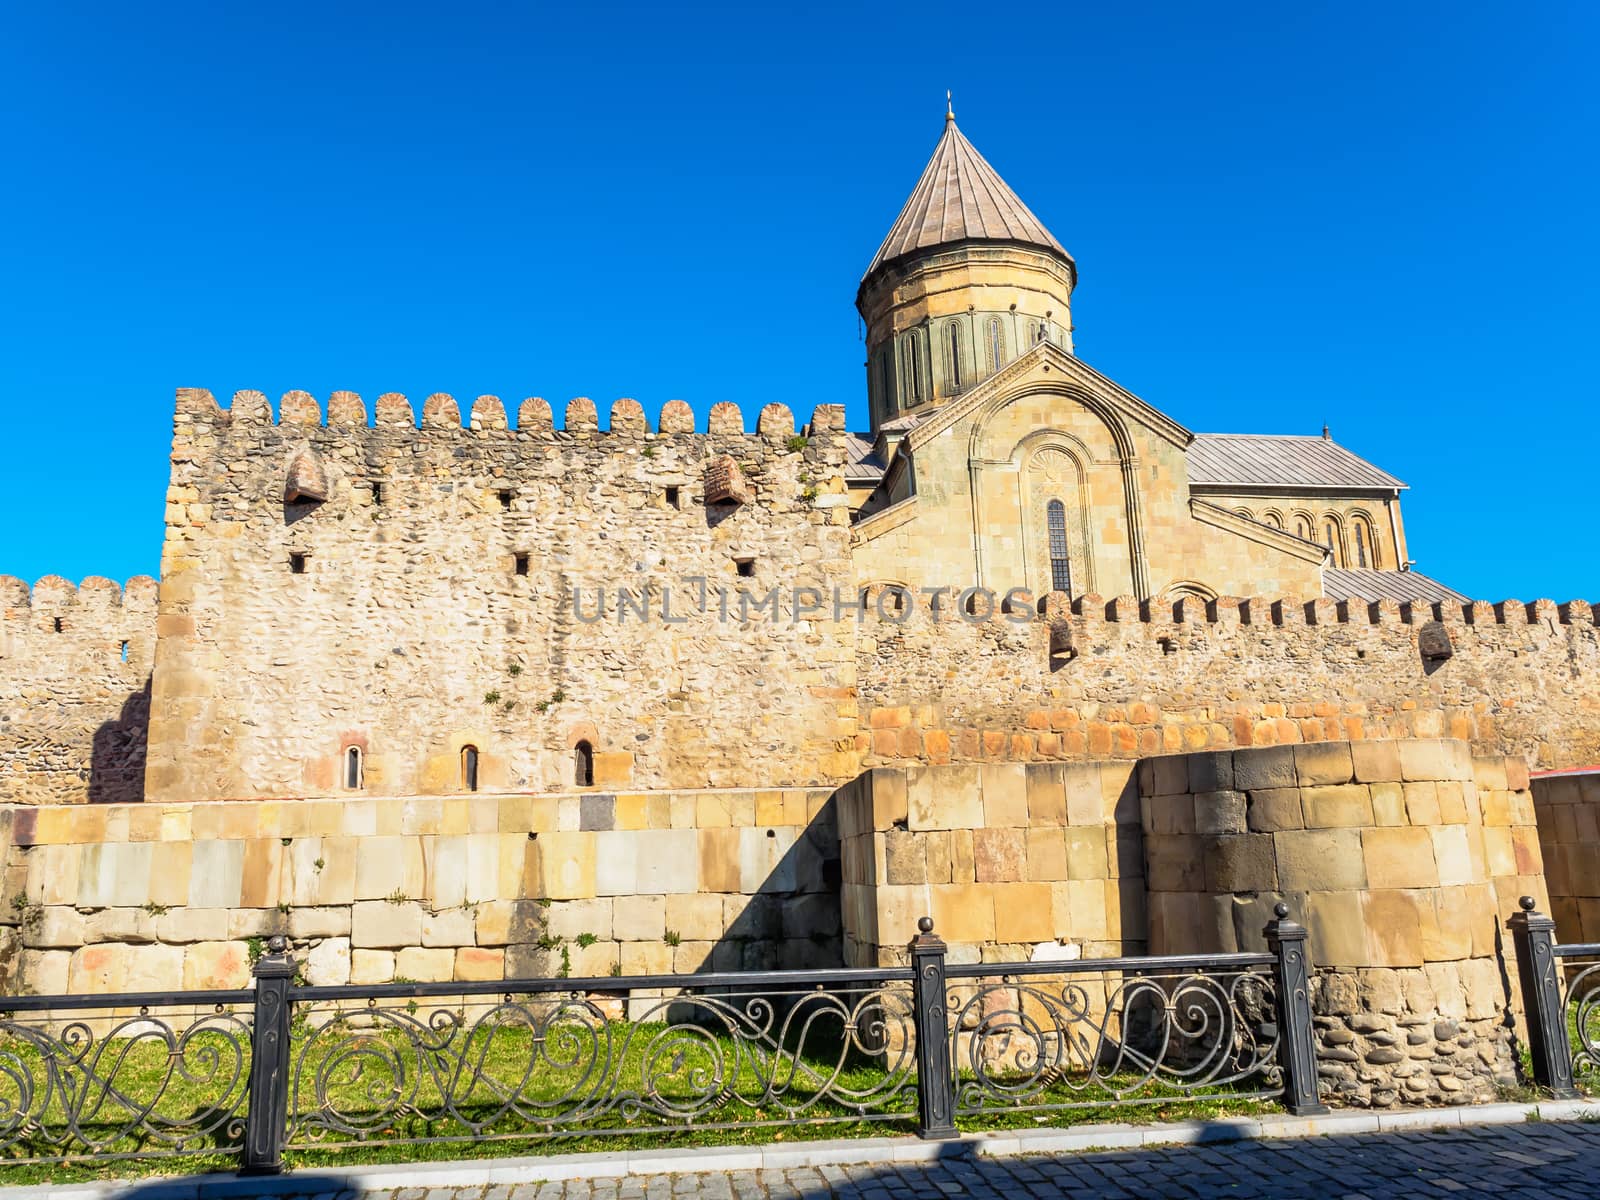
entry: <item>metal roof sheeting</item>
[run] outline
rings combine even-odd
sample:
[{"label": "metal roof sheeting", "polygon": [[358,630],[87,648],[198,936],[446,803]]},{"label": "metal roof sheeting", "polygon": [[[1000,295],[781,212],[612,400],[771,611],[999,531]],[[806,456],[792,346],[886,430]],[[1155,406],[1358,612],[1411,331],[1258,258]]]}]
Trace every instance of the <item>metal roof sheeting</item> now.
[{"label": "metal roof sheeting", "polygon": [[1340,600],[1443,602],[1447,601],[1464,602],[1467,597],[1423,574],[1413,571],[1326,568],[1323,573],[1325,594],[1330,598]]},{"label": "metal roof sheeting", "polygon": [[1187,451],[1190,481],[1193,485],[1304,488],[1404,489],[1407,485],[1329,438],[1316,435],[1196,434]]},{"label": "metal roof sheeting", "polygon": [[928,164],[865,274],[869,275],[883,263],[920,249],[969,240],[1006,241],[1044,247],[1072,261],[1067,252],[960,132],[951,116]]},{"label": "metal roof sheeting", "polygon": [[842,471],[846,481],[879,481],[887,467],[874,455],[874,442],[871,434],[847,433],[845,437],[846,460]]}]

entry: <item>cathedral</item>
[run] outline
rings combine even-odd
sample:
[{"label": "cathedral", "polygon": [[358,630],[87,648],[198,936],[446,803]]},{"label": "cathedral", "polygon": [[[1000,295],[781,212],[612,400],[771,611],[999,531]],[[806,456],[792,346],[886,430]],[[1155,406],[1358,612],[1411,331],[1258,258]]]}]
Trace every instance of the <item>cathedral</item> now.
[{"label": "cathedral", "polygon": [[1410,568],[1399,504],[1403,482],[1333,441],[1325,428],[1321,435],[1194,434],[1080,360],[1073,354],[1071,302],[1078,271],[1071,255],[968,141],[950,111],[931,159],[860,281],[856,304],[867,326],[867,383],[872,429],[852,439],[846,474],[855,511],[855,559],[861,580],[912,587],[950,584],[1151,598],[1289,593],[1338,599],[1459,600],[1460,595]]}]

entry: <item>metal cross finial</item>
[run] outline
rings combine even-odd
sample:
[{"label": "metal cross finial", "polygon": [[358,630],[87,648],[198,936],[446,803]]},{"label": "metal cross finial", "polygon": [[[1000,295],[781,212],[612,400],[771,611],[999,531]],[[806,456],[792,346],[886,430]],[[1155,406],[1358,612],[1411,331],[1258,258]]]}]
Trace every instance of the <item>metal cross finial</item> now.
[{"label": "metal cross finial", "polygon": [[947,89],[947,111],[946,118],[947,122],[954,122],[954,118],[952,97],[951,89]]}]

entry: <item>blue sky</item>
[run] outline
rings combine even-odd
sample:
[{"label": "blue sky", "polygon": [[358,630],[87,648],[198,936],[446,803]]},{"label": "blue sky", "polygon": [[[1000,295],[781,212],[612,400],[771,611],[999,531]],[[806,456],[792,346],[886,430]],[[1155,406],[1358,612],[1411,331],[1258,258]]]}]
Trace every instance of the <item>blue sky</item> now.
[{"label": "blue sky", "polygon": [[12,5],[0,41],[2,150],[0,444],[11,509],[0,535],[0,574],[124,577],[158,570],[173,388],[335,391],[503,396],[638,398],[652,417],[669,397],[708,406],[846,403],[854,426],[866,425],[855,285],[938,139],[948,86],[963,130],[1078,259],[1077,350],[1085,360],[1196,431],[1314,432],[1327,421],[1338,439],[1411,483],[1404,508],[1417,567],[1479,598],[1600,598],[1600,535],[1595,515],[1600,178],[1593,64],[1600,41],[1600,7],[1582,3],[1509,5],[1427,4],[663,6],[503,5]]}]

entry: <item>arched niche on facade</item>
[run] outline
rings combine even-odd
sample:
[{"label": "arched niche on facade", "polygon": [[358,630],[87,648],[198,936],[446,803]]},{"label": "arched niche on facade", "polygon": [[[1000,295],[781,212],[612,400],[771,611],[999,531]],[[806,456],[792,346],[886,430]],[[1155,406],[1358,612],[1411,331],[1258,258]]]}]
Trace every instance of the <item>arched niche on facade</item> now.
[{"label": "arched niche on facade", "polygon": [[[1110,406],[1073,384],[1033,381],[991,399],[976,414],[971,429],[969,452],[978,576],[988,586],[1026,586],[1040,595],[1055,589],[1064,539],[1072,593],[1099,592],[1150,594],[1142,544],[1142,524],[1135,447],[1123,417]],[[1052,515],[1051,501],[1059,503],[1060,511]]]}]

